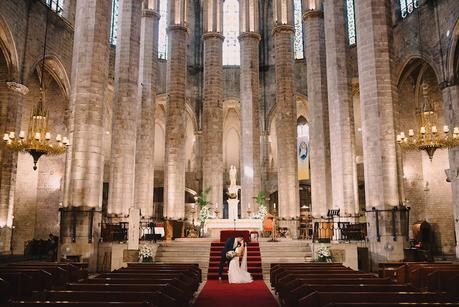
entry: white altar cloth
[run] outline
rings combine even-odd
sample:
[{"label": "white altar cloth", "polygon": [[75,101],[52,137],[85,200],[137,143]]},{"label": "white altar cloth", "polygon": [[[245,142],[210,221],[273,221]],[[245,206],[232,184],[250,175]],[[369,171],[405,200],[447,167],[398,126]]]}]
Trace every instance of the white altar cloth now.
[{"label": "white altar cloth", "polygon": [[221,230],[247,230],[262,231],[262,219],[238,219],[234,220],[226,219],[207,219],[204,224],[204,232],[208,234],[211,238],[219,238]]}]

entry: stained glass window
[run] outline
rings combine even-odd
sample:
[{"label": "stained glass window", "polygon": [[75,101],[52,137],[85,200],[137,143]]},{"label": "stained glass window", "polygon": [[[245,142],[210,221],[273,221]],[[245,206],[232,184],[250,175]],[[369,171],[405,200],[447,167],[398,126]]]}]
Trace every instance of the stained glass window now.
[{"label": "stained glass window", "polygon": [[356,45],[356,31],[355,10],[355,5],[354,0],[346,0],[347,23],[348,38],[349,44],[350,45],[352,46]]},{"label": "stained glass window", "polygon": [[115,45],[116,45],[117,37],[118,24],[119,8],[119,0],[112,0],[112,14],[111,19],[110,38],[110,44]]},{"label": "stained glass window", "polygon": [[295,30],[294,47],[294,51],[295,59],[303,59],[304,57],[303,34],[303,25],[302,18],[303,20],[302,4],[302,0],[294,0],[294,14]]},{"label": "stained glass window", "polygon": [[240,65],[240,47],[238,39],[239,33],[239,0],[225,0],[223,8],[223,34],[225,38],[223,45],[223,65]]},{"label": "stained glass window", "polygon": [[64,15],[63,14],[63,10],[64,0],[44,0],[44,2],[51,10],[55,12],[60,16]]},{"label": "stained glass window", "polygon": [[418,8],[419,6],[419,1],[417,0],[400,0],[400,4],[401,14],[402,18],[406,18],[409,14],[413,13],[414,9]]},{"label": "stained glass window", "polygon": [[167,12],[168,0],[161,0],[160,3],[160,15],[161,17],[159,22],[158,49],[158,57],[161,59],[167,59],[168,40],[167,33],[166,28],[167,30]]}]

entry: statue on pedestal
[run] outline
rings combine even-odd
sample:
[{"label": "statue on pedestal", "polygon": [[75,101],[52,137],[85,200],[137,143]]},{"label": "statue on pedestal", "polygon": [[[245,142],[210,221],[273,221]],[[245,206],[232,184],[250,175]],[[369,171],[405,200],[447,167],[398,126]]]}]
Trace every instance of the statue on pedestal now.
[{"label": "statue on pedestal", "polygon": [[229,172],[230,181],[230,185],[228,188],[228,192],[227,194],[229,198],[228,201],[229,208],[228,213],[228,218],[231,219],[238,219],[238,202],[239,204],[238,196],[238,192],[240,189],[240,185],[239,187],[236,183],[237,168],[233,165],[231,165]]}]

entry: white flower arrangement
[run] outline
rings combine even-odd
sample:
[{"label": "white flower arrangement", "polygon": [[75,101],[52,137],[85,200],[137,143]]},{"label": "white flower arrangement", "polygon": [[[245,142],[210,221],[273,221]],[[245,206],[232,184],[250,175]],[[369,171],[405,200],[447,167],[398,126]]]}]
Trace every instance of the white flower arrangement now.
[{"label": "white flower arrangement", "polygon": [[259,208],[257,212],[253,217],[255,219],[264,219],[264,218],[268,212],[267,207],[265,205],[261,204],[260,206],[259,204]]},{"label": "white flower arrangement", "polygon": [[204,223],[206,219],[208,219],[210,216],[210,212],[208,206],[204,206],[200,208],[199,217],[199,221],[202,223]]},{"label": "white flower arrangement", "polygon": [[332,262],[332,257],[330,251],[328,247],[324,245],[320,246],[316,253],[317,255],[317,262]]},{"label": "white flower arrangement", "polygon": [[139,257],[141,262],[153,262],[153,250],[150,246],[146,245],[142,245],[140,248],[139,253]]}]

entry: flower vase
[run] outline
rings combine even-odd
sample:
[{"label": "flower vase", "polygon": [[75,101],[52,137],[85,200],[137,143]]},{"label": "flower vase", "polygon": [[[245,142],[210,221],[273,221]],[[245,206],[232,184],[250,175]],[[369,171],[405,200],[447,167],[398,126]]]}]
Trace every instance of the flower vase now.
[{"label": "flower vase", "polygon": [[153,262],[153,258],[151,257],[142,257],[142,262],[144,263]]}]

